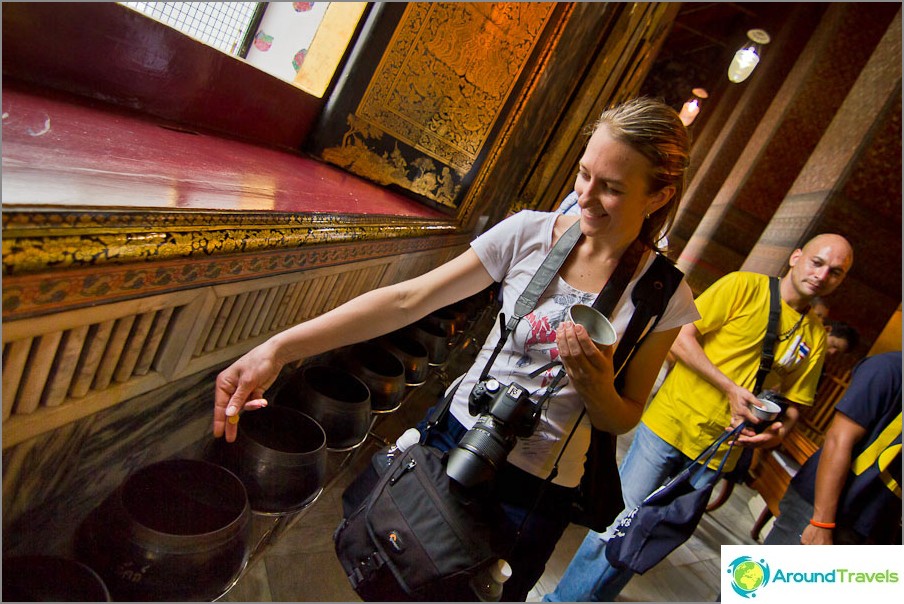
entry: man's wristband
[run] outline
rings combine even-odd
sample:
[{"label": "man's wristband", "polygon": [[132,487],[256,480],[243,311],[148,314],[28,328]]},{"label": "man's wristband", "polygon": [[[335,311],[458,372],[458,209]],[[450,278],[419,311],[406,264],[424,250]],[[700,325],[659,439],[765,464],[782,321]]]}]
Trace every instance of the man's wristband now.
[{"label": "man's wristband", "polygon": [[824,529],[833,529],[837,526],[835,522],[820,522],[810,518],[809,524],[813,526]]}]

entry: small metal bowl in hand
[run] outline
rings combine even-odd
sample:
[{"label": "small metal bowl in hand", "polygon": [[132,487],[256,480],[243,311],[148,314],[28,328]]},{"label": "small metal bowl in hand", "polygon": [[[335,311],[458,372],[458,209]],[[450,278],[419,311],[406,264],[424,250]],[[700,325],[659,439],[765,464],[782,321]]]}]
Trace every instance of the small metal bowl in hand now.
[{"label": "small metal bowl in hand", "polygon": [[602,345],[611,345],[615,343],[617,339],[617,334],[614,328],[607,318],[593,307],[581,304],[575,304],[568,309],[566,317],[569,321],[584,326],[590,337],[595,343]]},{"label": "small metal bowl in hand", "polygon": [[775,402],[769,397],[764,395],[760,395],[757,405],[751,404],[748,405],[749,410],[761,421],[756,424],[750,424],[750,426],[755,432],[759,433],[763,431],[770,425],[779,418],[783,410],[782,406]]}]

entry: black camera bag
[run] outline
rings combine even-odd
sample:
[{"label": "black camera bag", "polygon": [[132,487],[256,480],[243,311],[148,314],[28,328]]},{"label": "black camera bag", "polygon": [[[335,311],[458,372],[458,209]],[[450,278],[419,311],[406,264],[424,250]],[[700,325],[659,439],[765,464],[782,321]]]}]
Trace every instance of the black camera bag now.
[{"label": "black camera bag", "polygon": [[393,458],[387,468],[385,449],[374,456],[371,467],[358,478],[370,484],[374,473],[380,477],[374,487],[350,485],[349,491],[371,490],[365,500],[340,523],[333,536],[337,555],[353,588],[364,601],[473,601],[476,597],[468,582],[478,569],[501,557],[495,530],[501,525],[498,505],[474,490],[465,493],[446,473],[446,455],[435,448],[418,443]]}]

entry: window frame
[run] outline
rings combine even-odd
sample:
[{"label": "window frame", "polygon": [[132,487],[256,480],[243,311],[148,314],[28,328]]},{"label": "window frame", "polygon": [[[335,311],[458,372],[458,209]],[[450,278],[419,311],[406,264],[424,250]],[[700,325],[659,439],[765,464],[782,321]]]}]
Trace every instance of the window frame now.
[{"label": "window frame", "polygon": [[15,2],[3,4],[3,77],[88,97],[182,124],[265,145],[292,150],[300,150],[313,128],[330,91],[321,99],[249,65],[243,60],[213,48],[143,14],[116,3],[40,3]]}]

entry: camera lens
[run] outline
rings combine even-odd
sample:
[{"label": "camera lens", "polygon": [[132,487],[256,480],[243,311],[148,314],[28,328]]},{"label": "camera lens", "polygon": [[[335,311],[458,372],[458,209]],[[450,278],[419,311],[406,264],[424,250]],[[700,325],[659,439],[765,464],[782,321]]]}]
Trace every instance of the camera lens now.
[{"label": "camera lens", "polygon": [[490,415],[482,415],[474,426],[463,437],[456,448],[450,451],[446,471],[448,476],[465,487],[471,487],[491,479],[499,466],[503,463],[515,443],[514,437],[508,439],[502,436]]}]

